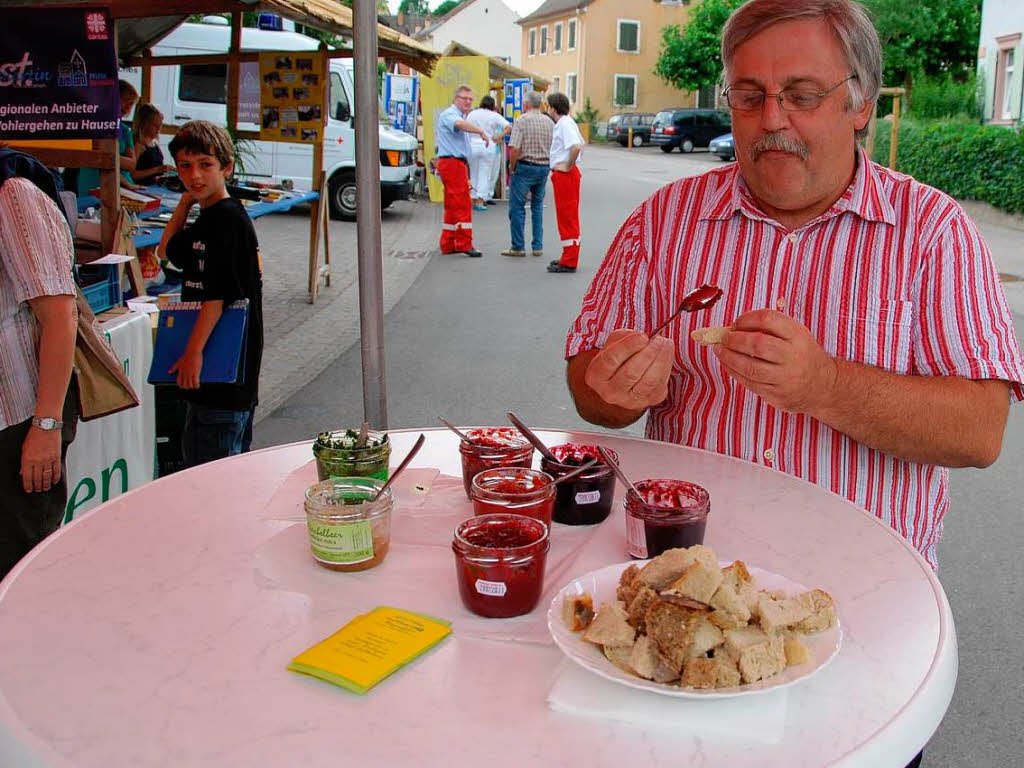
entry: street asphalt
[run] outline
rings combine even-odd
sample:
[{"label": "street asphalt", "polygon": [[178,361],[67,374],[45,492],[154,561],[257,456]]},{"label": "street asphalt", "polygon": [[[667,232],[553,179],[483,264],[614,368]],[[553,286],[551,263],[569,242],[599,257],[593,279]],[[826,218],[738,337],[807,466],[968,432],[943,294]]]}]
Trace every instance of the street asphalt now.
[{"label": "street asphalt", "polygon": [[[434,427],[440,414],[456,424],[501,424],[510,409],[534,427],[598,429],[578,418],[564,382],[565,332],[616,229],[635,206],[663,184],[719,166],[721,161],[705,153],[666,155],[656,149],[590,145],[583,156],[582,251],[580,271],[570,275],[548,274],[544,266],[559,253],[550,184],[545,209],[545,257],[504,258],[498,253],[509,245],[505,202],[474,215],[475,245],[486,255],[480,260],[437,253],[440,206],[402,201],[383,213],[385,296],[386,371],[389,428]],[[1012,407],[1000,460],[986,470],[953,470],[950,482],[952,501],[940,550],[940,577],[955,615],[960,664],[957,688],[946,717],[926,750],[925,767],[1020,765],[1024,678],[1022,583],[1020,488],[1024,479],[1024,406]],[[256,222],[265,264],[267,341],[254,448],[313,438],[319,430],[360,424],[362,409],[354,224],[332,222],[333,280],[314,307],[304,302],[308,218],[297,214],[267,217]],[[970,209],[989,243],[1005,283],[1019,338],[1024,330],[1024,279],[1024,233],[1024,224],[974,205]],[[642,422],[624,431],[641,435]]]}]

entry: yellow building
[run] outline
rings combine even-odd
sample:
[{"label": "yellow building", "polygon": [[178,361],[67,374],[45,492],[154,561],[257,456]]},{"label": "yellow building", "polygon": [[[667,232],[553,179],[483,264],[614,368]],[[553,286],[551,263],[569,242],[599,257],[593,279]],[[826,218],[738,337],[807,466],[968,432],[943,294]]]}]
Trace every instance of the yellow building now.
[{"label": "yellow building", "polygon": [[697,106],[697,94],[679,90],[665,83],[653,72],[659,53],[662,28],[670,24],[685,25],[690,5],[689,0],[583,0],[547,0],[535,11],[517,21],[522,26],[523,68],[552,80],[551,91],[560,91],[568,96],[575,112],[582,110],[588,97],[602,122],[618,112],[657,112],[668,107]]}]

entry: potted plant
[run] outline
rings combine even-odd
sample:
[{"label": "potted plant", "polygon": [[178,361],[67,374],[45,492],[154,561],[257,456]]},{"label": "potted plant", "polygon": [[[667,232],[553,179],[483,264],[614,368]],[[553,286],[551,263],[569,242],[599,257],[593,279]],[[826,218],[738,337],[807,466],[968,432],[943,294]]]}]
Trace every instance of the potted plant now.
[{"label": "potted plant", "polygon": [[597,124],[599,117],[599,111],[594,109],[588,96],[585,101],[584,109],[574,116],[574,119],[577,123],[583,138],[586,143],[590,143],[592,136],[596,135],[597,131]]}]

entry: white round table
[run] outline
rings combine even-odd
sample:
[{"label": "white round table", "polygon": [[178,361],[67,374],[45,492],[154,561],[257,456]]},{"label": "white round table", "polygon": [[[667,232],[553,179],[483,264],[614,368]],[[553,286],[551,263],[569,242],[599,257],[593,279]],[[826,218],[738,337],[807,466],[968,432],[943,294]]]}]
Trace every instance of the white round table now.
[{"label": "white round table", "polygon": [[[302,518],[301,485],[314,474],[309,443],[278,447],[224,460],[162,479],[110,501],[62,529],[30,553],[0,585],[0,765],[110,766],[563,765],[625,765],[904,766],[931,737],[950,703],[957,672],[956,636],[950,609],[938,579],[918,553],[882,523],[832,493],[778,472],[722,456],[640,439],[589,433],[539,432],[549,446],[567,440],[600,443],[615,449],[630,477],[682,477],[707,487],[713,503],[704,541],[726,559],[734,557],[835,596],[844,642],[832,664],[784,693],[705,703],[718,707],[720,727],[695,724],[682,713],[671,728],[552,710],[548,694],[565,674],[583,674],[551,642],[544,622],[548,599],[569,579],[604,565],[627,560],[620,488],[609,520],[588,529],[554,525],[543,601],[531,615],[510,620],[481,620],[460,603],[450,545],[453,525],[473,513],[461,490],[457,437],[444,430],[427,430],[428,440],[412,466],[421,485],[439,470],[429,494],[418,500],[400,493],[395,509],[391,552],[379,567],[362,573],[333,573],[314,564]],[[391,605],[452,620],[454,632],[437,647],[362,696],[285,670],[292,657],[377,605]],[[729,724],[758,722],[758,707],[769,707],[776,724],[754,734]],[[420,430],[392,431],[394,467]],[[667,708],[678,701],[650,694]]]}]

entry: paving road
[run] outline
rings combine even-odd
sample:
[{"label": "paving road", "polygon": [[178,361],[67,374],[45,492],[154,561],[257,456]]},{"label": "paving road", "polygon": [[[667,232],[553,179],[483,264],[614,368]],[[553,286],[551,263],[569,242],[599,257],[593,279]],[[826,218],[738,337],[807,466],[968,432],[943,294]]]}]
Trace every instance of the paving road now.
[{"label": "paving road", "polygon": [[[438,413],[461,425],[499,423],[510,408],[536,427],[594,429],[577,417],[564,382],[564,333],[615,230],[630,211],[651,192],[679,176],[703,172],[721,162],[705,153],[663,155],[659,150],[590,146],[583,160],[583,252],[580,271],[574,275],[552,275],[543,270],[558,241],[549,189],[545,238],[550,252],[543,258],[513,259],[497,255],[508,243],[506,211],[503,203],[475,217],[476,244],[487,256],[478,260],[436,254],[412,273],[404,262],[395,268],[404,275],[389,294],[386,326],[390,427],[435,426]],[[1001,458],[991,469],[952,472],[952,503],[940,552],[940,575],[956,617],[960,649],[960,677],[950,710],[926,752],[925,766],[988,766],[1020,764],[1020,723],[1024,721],[1024,646],[1018,636],[1022,624],[1021,487],[1024,477],[1024,405],[1012,409]],[[307,385],[291,395],[256,425],[256,444],[262,446],[311,438],[320,429],[358,423],[362,417],[360,354],[351,305],[332,322],[337,358]],[[384,214],[386,253],[418,252],[436,238],[437,207],[400,203]],[[1002,272],[1024,276],[1024,231],[988,222],[981,223]],[[275,237],[297,237],[286,222],[261,226],[263,253],[273,253]],[[1007,283],[1019,336],[1024,328],[1024,284]],[[343,243],[351,241],[351,226],[336,224]],[[339,266],[339,285],[352,280]],[[266,365],[283,367],[271,357]],[[640,424],[627,431],[640,434]]]}]

